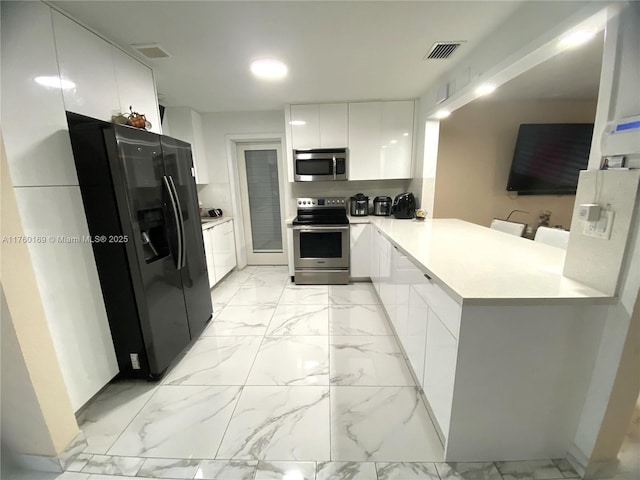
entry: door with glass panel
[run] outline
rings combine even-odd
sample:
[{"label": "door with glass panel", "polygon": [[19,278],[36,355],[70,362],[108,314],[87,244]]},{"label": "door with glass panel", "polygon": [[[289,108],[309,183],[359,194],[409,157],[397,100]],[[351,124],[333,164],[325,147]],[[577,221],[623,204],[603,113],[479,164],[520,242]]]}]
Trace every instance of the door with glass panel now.
[{"label": "door with glass panel", "polygon": [[284,184],[280,144],[276,143],[252,144],[238,144],[237,154],[245,240],[246,244],[247,260],[249,265],[285,265],[287,261],[283,194]]}]

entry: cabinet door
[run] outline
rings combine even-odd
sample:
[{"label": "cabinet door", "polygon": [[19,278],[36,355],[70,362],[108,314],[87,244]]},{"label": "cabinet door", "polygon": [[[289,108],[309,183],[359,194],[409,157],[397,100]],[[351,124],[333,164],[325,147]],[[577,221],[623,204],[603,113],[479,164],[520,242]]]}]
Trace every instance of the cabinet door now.
[{"label": "cabinet door", "polygon": [[157,133],[162,133],[155,84],[152,70],[148,67],[115,47],[112,47],[118,91],[120,110],[123,112],[129,112],[131,107],[135,111],[145,115],[147,120],[152,124],[150,131]]},{"label": "cabinet door", "polygon": [[291,121],[292,149],[317,148],[320,146],[320,124],[319,105],[291,105]]},{"label": "cabinet door", "polygon": [[187,107],[170,107],[165,109],[164,123],[172,137],[188,143],[191,145],[196,181],[197,184],[207,184],[209,181],[207,164],[203,142],[204,137],[202,133],[201,118],[198,113]]},{"label": "cabinet door", "polygon": [[348,107],[345,102],[340,104],[323,104],[319,105],[320,136],[320,147],[325,148],[332,148],[336,147],[343,148],[348,145]]},{"label": "cabinet door", "polygon": [[[40,2],[3,2],[1,19],[2,65],[2,120],[3,138],[12,181],[14,187],[31,186],[79,185],[69,137],[64,104],[60,89],[39,84],[33,80],[40,76],[59,77],[50,7]],[[36,216],[42,213],[32,212]]]},{"label": "cabinet door", "polygon": [[205,250],[205,255],[208,274],[209,284],[210,288],[214,286],[216,282],[214,263],[213,245],[212,238],[212,229],[210,228],[203,231],[203,238]]},{"label": "cabinet door", "polygon": [[216,226],[211,229],[212,233],[212,243],[214,262],[214,267],[216,275],[216,281],[219,281],[236,266],[235,249],[235,242],[233,230],[233,225],[232,221],[228,221]]},{"label": "cabinet door", "polygon": [[380,291],[379,295],[383,306],[387,312],[392,321],[394,317],[395,289],[391,282],[391,244],[385,237],[380,234],[379,239],[379,272]]},{"label": "cabinet door", "polygon": [[428,306],[417,292],[413,284],[411,285],[409,295],[409,305],[405,338],[401,340],[411,366],[422,387],[424,382],[424,368],[427,336],[428,314]]},{"label": "cabinet door", "polygon": [[380,239],[381,235],[379,231],[374,228],[371,233],[371,237],[370,260],[370,274],[373,285],[375,289],[380,297],[380,258],[379,254],[380,248]]},{"label": "cabinet door", "polygon": [[445,437],[448,436],[454,386],[457,351],[457,342],[435,313],[430,308],[428,313],[427,336],[424,369],[423,389],[437,421]]},{"label": "cabinet door", "polygon": [[348,110],[349,154],[349,180],[367,180],[382,179],[382,171],[380,163],[381,157],[380,151],[381,131],[381,102],[367,102],[365,103],[350,103]]},{"label": "cabinet door", "polygon": [[60,74],[63,79],[71,81],[75,84],[74,88],[63,89],[63,98],[67,110],[110,122],[112,115],[119,113],[121,109],[118,95],[112,46],[83,27],[58,12],[53,11],[53,23]]},{"label": "cabinet door", "polygon": [[372,227],[368,224],[350,224],[350,276],[353,278],[369,278],[371,275],[371,257],[370,253],[371,243],[370,235]]},{"label": "cabinet door", "polygon": [[208,166],[206,153],[204,145],[204,137],[201,117],[196,111],[190,111],[191,115],[193,132],[192,155],[194,160],[195,178],[197,184],[209,184],[209,179]]},{"label": "cabinet door", "polygon": [[393,102],[381,102],[381,107],[380,172],[381,178],[388,179],[411,178],[414,112],[414,101],[395,101]]}]

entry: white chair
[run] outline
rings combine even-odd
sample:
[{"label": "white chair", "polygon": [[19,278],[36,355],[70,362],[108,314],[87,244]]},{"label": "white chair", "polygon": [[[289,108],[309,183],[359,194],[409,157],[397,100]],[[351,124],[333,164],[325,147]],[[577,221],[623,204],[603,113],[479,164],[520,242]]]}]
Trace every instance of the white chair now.
[{"label": "white chair", "polygon": [[491,223],[490,228],[494,229],[510,234],[517,236],[522,236],[525,230],[526,224],[508,221],[497,219],[493,219]]},{"label": "white chair", "polygon": [[566,250],[568,244],[570,233],[562,229],[556,228],[542,227],[538,227],[535,236],[534,241],[565,249]]}]

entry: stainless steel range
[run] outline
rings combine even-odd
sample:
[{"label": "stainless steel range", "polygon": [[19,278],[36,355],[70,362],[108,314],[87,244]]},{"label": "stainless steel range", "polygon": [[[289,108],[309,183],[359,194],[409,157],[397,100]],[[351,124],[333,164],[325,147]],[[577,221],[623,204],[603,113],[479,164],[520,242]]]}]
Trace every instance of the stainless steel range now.
[{"label": "stainless steel range", "polygon": [[345,199],[340,197],[328,197],[324,198],[297,198],[297,216],[293,221],[294,256],[295,284],[347,284],[349,280],[349,222],[347,216]]}]

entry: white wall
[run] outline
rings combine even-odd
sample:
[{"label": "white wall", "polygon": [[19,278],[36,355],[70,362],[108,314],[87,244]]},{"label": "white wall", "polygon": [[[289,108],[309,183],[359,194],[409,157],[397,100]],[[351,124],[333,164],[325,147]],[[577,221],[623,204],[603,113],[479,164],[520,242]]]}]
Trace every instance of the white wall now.
[{"label": "white wall", "polygon": [[227,164],[227,139],[228,135],[261,134],[269,134],[284,135],[284,111],[257,111],[255,112],[227,112],[201,113],[203,133],[209,172],[209,184],[198,189],[199,198],[205,207],[213,207],[220,208],[225,212],[232,212],[230,180]]},{"label": "white wall", "polygon": [[[452,111],[470,102],[476,97],[473,89],[481,83],[489,80],[498,86],[558,53],[556,41],[558,37],[581,22],[587,23],[595,28],[600,28],[605,16],[600,13],[610,2],[577,2],[555,1],[553,2],[527,2],[475,48],[465,56],[454,61],[453,67],[427,88],[420,98],[418,104],[419,120],[417,145],[420,155],[434,143],[428,139],[425,141],[425,124],[439,108],[443,108]],[[435,190],[435,173],[432,178],[425,167],[422,179],[422,204],[428,208],[433,204],[433,197]],[[449,86],[449,99],[439,105],[436,102],[438,89],[445,85]]]},{"label": "white wall", "polygon": [[[628,335],[633,309],[640,291],[640,198],[635,203],[635,212],[629,232],[626,257],[623,263],[617,303],[609,308],[598,356],[586,402],[581,415],[581,419],[575,439],[575,447],[571,452],[577,461],[590,464],[587,470],[587,474],[596,474],[601,463],[612,458],[596,458],[589,462],[594,455],[594,449],[601,430],[607,427],[603,423],[620,363],[625,340]],[[606,122],[620,116],[640,115],[640,56],[637,49],[640,44],[640,4],[631,2],[621,14],[610,19],[607,26],[599,100],[596,118]],[[589,168],[597,168],[600,159],[596,160]],[[633,405],[627,413],[630,418]],[[614,64],[613,71],[606,68]],[[637,365],[634,370],[637,376]]]}]

